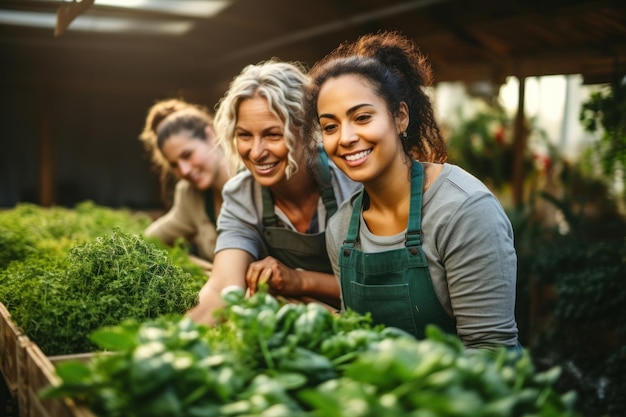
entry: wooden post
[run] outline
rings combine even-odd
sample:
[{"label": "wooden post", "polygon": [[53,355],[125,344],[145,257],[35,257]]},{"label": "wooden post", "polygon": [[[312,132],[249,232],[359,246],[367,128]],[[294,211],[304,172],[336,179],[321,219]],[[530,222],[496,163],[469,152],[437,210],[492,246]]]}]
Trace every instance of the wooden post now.
[{"label": "wooden post", "polygon": [[39,202],[41,206],[48,207],[52,206],[55,200],[54,185],[54,160],[53,149],[50,130],[50,108],[48,98],[44,97],[41,104],[41,128],[39,142]]},{"label": "wooden post", "polygon": [[518,106],[514,128],[514,140],[513,147],[514,151],[513,158],[513,169],[512,188],[513,202],[516,208],[524,202],[524,180],[525,182],[524,158],[526,150],[527,134],[525,123],[524,100],[525,102],[525,77],[518,77],[519,82],[518,99]]}]

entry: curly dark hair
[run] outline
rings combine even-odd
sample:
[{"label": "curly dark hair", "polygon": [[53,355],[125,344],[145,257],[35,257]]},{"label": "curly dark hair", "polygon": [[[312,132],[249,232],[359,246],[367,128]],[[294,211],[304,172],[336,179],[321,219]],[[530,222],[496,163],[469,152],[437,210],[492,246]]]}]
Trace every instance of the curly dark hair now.
[{"label": "curly dark hair", "polygon": [[406,137],[400,137],[405,153],[412,159],[429,162],[446,162],[447,152],[444,140],[435,118],[433,108],[425,88],[432,85],[433,79],[431,68],[426,59],[412,40],[395,31],[385,31],[374,34],[364,35],[355,42],[342,44],[312,67],[309,73],[310,81],[305,90],[305,106],[306,116],[305,136],[309,141],[310,150],[316,149],[319,141],[319,126],[317,110],[317,102],[321,86],[328,80],[347,74],[356,74],[364,77],[371,82],[379,96],[384,99],[390,111],[394,116],[398,114],[401,102],[405,102],[409,110],[409,124],[406,130]]}]

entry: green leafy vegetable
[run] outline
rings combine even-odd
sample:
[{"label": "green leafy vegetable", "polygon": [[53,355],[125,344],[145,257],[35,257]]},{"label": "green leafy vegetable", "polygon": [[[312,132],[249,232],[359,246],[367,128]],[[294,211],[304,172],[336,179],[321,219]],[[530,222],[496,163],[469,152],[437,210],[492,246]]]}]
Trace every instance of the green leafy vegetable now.
[{"label": "green leafy vegetable", "polygon": [[371,326],[371,318],[349,311],[342,314],[332,314],[313,305],[281,304],[262,291],[247,299],[241,289],[231,288],[222,295],[228,305],[222,312],[228,319],[224,324],[210,328],[195,324],[187,318],[163,317],[141,323],[134,321],[96,331],[92,336],[95,341],[120,348],[110,355],[97,354],[90,363],[78,366],[70,361],[58,364],[57,371],[62,380],[61,385],[41,392],[44,397],[68,396],[86,404],[100,417],[135,416],[236,416],[347,417],[408,416],[517,416],[576,417],[572,395],[560,396],[551,388],[559,373],[558,367],[546,373],[536,372],[527,353],[466,351],[459,338],[442,333],[435,326],[427,329],[427,339],[419,341],[397,329]]}]

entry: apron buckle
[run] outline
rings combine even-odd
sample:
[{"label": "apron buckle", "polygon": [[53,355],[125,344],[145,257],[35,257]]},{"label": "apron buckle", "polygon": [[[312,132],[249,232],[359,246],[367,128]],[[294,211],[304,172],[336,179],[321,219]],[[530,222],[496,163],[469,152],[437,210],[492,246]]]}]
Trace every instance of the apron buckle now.
[{"label": "apron buckle", "polygon": [[416,230],[418,231],[407,231],[407,233],[405,233],[405,239],[406,241],[413,240],[413,236],[417,235],[417,240],[420,241],[421,241],[422,231],[420,230]]}]

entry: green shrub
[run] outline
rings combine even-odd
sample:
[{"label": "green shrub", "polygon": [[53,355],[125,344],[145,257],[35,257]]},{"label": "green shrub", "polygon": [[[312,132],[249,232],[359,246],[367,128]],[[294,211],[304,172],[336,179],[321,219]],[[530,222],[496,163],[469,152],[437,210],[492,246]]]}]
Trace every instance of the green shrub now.
[{"label": "green shrub", "polygon": [[88,334],[100,326],[117,324],[128,318],[146,319],[169,313],[183,313],[195,304],[197,293],[206,279],[193,276],[173,263],[167,252],[148,242],[139,235],[126,233],[118,229],[110,233],[73,247],[66,256],[30,257],[23,262],[12,262],[0,275],[0,299],[11,313],[13,321],[48,355],[88,352],[96,348],[88,339]]},{"label": "green shrub", "polygon": [[126,318],[146,319],[166,313],[182,313],[194,305],[198,291],[207,279],[204,272],[188,258],[188,247],[181,243],[168,247],[153,239],[146,239],[140,235],[151,221],[147,215],[126,210],[102,207],[86,201],[72,209],[61,207],[45,208],[27,203],[0,212],[0,300],[9,310],[15,323],[48,355],[88,352],[96,348],[88,339],[89,333],[102,324],[116,324]]},{"label": "green shrub", "polygon": [[130,233],[140,233],[150,224],[150,218],[144,214],[136,214],[124,209],[115,209],[99,206],[90,201],[86,201],[79,204],[74,208],[68,208],[57,206],[46,208],[29,203],[20,203],[11,209],[0,211],[0,270],[4,269],[13,261],[22,261],[32,255],[36,255],[42,252],[52,252],[58,254],[64,254],[74,245],[89,241],[96,237],[109,232],[116,226]]}]

